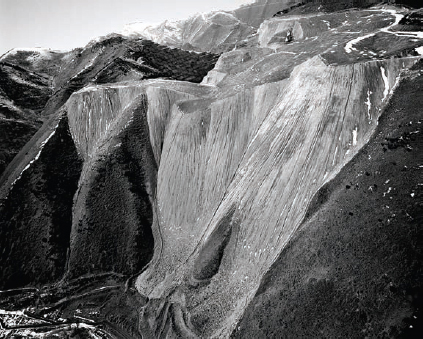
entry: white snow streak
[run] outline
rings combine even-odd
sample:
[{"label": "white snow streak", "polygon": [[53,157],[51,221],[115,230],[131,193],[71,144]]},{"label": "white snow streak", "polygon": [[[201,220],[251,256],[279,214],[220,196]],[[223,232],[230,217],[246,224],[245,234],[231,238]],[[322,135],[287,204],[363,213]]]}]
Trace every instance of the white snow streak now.
[{"label": "white snow streak", "polygon": [[352,131],[353,137],[353,145],[354,147],[357,143],[357,137],[358,127],[357,127]]},{"label": "white snow streak", "polygon": [[369,120],[372,120],[371,113],[370,114],[371,108],[371,104],[370,95],[373,93],[369,90],[371,89],[368,89],[367,94],[367,99],[365,103],[367,105],[368,111],[368,116]]},{"label": "white snow streak", "polygon": [[49,140],[55,133],[58,126],[60,122],[55,126],[55,127],[52,133],[41,143],[39,151],[33,160],[30,161],[21,172],[19,175],[12,183],[9,190],[10,191],[18,180],[22,177],[23,173],[39,158],[44,147]]},{"label": "white snow streak", "polygon": [[390,91],[390,94],[393,94],[394,91],[398,85],[400,81],[401,77],[399,74],[396,78],[395,82]]},{"label": "white snow streak", "polygon": [[371,33],[357,38],[356,38],[348,42],[344,48],[347,53],[351,53],[352,51],[353,50],[357,50],[352,46],[354,45],[360,41],[368,38],[376,34],[377,33]]},{"label": "white snow streak", "polygon": [[380,68],[385,87],[384,90],[383,97],[382,101],[384,101],[388,95],[389,93],[389,81],[386,75],[385,68],[381,66]]},{"label": "white snow streak", "polygon": [[338,150],[338,146],[337,145],[334,153],[334,155],[332,165],[335,165],[336,155]]}]

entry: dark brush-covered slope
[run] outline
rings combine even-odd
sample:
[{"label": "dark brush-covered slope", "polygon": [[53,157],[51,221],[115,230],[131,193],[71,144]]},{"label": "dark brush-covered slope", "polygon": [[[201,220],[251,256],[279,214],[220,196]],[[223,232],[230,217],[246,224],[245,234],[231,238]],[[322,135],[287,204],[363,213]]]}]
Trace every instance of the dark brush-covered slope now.
[{"label": "dark brush-covered slope", "polygon": [[86,162],[86,168],[89,172],[82,176],[74,207],[73,222],[73,227],[71,235],[71,249],[69,259],[67,277],[71,278],[90,273],[112,272],[121,273],[129,276],[139,272],[151,259],[154,246],[154,241],[151,228],[153,220],[153,207],[156,183],[157,168],[149,139],[149,132],[146,115],[147,111],[146,98],[140,97],[135,104],[128,108],[133,113],[125,112],[131,119],[125,129],[113,137],[113,146],[109,146],[106,152],[91,153],[95,160]]},{"label": "dark brush-covered slope", "polygon": [[20,178],[11,189],[6,199],[0,201],[0,230],[1,266],[0,289],[9,288],[31,284],[47,283],[61,278],[65,270],[65,263],[68,250],[72,216],[72,200],[77,187],[82,167],[82,161],[77,152],[69,130],[66,115],[60,121],[54,133],[41,150],[38,159],[22,173]]},{"label": "dark brush-covered slope", "polygon": [[2,61],[0,63],[0,176],[8,164],[42,124],[41,112],[52,93],[51,82],[51,78],[47,76],[43,76],[16,65]]}]

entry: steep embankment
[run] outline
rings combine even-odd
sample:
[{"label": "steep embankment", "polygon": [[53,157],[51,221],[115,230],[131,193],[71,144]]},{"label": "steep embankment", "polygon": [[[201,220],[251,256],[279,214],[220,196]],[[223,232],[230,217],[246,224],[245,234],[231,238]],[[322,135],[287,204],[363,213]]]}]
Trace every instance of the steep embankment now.
[{"label": "steep embankment", "polygon": [[[170,291],[182,289],[195,327],[206,335],[218,334],[225,336],[251,297],[250,293],[256,289],[261,278],[295,231],[305,214],[306,208],[317,189],[334,175],[368,139],[374,130],[381,109],[405,61],[396,60],[373,62],[333,67],[325,65],[320,58],[316,57],[296,68],[288,81],[278,84],[263,86],[270,95],[265,102],[268,108],[260,107],[258,92],[248,91],[174,116],[165,137],[158,177],[157,201],[159,208],[160,231],[163,247],[155,256],[148,270],[137,280],[140,293],[166,299]],[[365,104],[369,91],[372,93],[370,110]],[[192,107],[189,102],[178,105],[179,109]],[[253,115],[258,112],[263,113],[263,117]],[[196,286],[194,291],[184,286]],[[416,61],[409,59],[409,66]],[[257,108],[255,112],[247,108]],[[180,298],[172,296],[173,301]]]},{"label": "steep embankment", "polygon": [[343,168],[337,177],[321,189],[307,213],[308,217],[295,237],[283,251],[264,278],[258,291],[237,328],[234,337],[289,337],[294,333],[299,337],[399,337],[416,338],[421,336],[422,284],[422,206],[422,117],[418,108],[422,105],[421,89],[423,84],[421,72],[423,62],[419,62],[400,84],[381,119],[375,135],[353,160]]},{"label": "steep embankment", "polygon": [[[70,277],[78,276],[82,274],[110,271],[128,274],[134,274],[140,271],[151,259],[154,244],[151,225],[155,216],[156,202],[157,169],[165,130],[171,115],[172,105],[178,99],[194,98],[196,93],[208,93],[207,87],[202,89],[188,83],[151,81],[137,84],[131,83],[88,87],[74,94],[66,104],[69,118],[71,131],[79,152],[84,157],[84,165],[79,183],[79,188],[74,200],[70,253],[68,272]],[[91,243],[93,238],[100,239],[95,244]],[[118,232],[115,225],[119,225]]]},{"label": "steep embankment", "polygon": [[[55,80],[61,87],[45,109],[50,119],[15,160],[17,165],[1,186],[5,206],[26,198],[38,205],[7,210],[6,229],[14,230],[0,241],[18,238],[9,251],[18,254],[16,247],[40,236],[45,230],[42,222],[50,220],[52,211],[40,212],[43,205],[56,206],[44,196],[49,182],[36,184],[44,195],[25,197],[23,188],[47,172],[40,159],[52,144],[62,127],[67,130],[68,153],[80,157],[80,169],[66,194],[68,201],[56,201],[67,214],[71,210],[71,224],[65,219],[69,245],[64,280],[38,294],[22,290],[5,293],[20,306],[40,303],[35,316],[51,319],[51,327],[63,327],[62,316],[71,324],[81,320],[88,331],[110,329],[110,334],[133,337],[136,330],[144,337],[227,337],[231,335],[308,336],[358,336],[365,326],[369,334],[381,333],[388,323],[400,329],[403,318],[413,309],[403,303],[408,292],[397,292],[395,283],[419,288],[419,241],[391,226],[399,219],[396,205],[386,203],[378,218],[387,222],[383,231],[366,220],[361,206],[342,214],[355,198],[362,198],[360,187],[374,179],[370,192],[387,199],[396,190],[389,183],[376,167],[402,148],[413,153],[420,129],[384,139],[385,153],[374,146],[375,167],[352,181],[349,166],[363,166],[361,151],[378,127],[379,118],[395,91],[403,74],[420,60],[421,33],[392,30],[408,10],[384,7],[329,13],[305,13],[314,6],[293,8],[294,14],[269,18],[232,51],[224,53],[202,84],[197,83],[216,57],[161,47],[151,42],[114,35],[91,42],[63,69],[63,78]],[[231,32],[237,24],[234,14],[216,12],[198,20],[202,33],[215,30],[218,44],[221,32]],[[417,185],[407,198],[417,202],[406,208],[403,218],[417,219],[421,202]],[[274,322],[276,315],[258,316],[253,309],[272,304],[286,321],[286,330]],[[385,285],[361,292],[387,269],[394,295],[388,299]],[[22,252],[37,269],[44,258],[32,247]],[[331,327],[327,319],[342,322],[341,314],[356,320],[359,326]],[[30,232],[23,236],[12,228],[24,220]],[[264,6],[274,6],[268,1],[251,6],[259,19]],[[419,157],[408,154],[401,160],[418,167]],[[394,236],[418,252],[408,251],[389,238]],[[394,269],[405,256],[413,267]],[[406,180],[393,171],[389,172],[405,188]],[[292,27],[293,40],[286,44],[283,38]],[[343,297],[360,313],[343,306]],[[414,168],[413,184],[418,185],[418,168]],[[379,124],[383,132],[396,121],[390,119],[388,125]],[[391,262],[379,264],[379,258],[390,258]],[[272,285],[272,276],[284,285]],[[157,75],[168,79],[144,80]],[[54,109],[66,101],[61,111]],[[308,322],[295,322],[303,316]],[[414,232],[415,225],[404,225]],[[406,86],[420,83],[420,78]],[[12,265],[7,262],[5,273]]]}]

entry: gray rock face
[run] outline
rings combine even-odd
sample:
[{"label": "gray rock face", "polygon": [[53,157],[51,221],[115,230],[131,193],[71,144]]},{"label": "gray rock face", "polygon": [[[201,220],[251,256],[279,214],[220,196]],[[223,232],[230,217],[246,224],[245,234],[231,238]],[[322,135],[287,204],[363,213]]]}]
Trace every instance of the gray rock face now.
[{"label": "gray rock face", "polygon": [[[12,298],[9,291],[7,302],[21,305],[39,303],[39,315],[54,317],[55,312],[72,322],[82,314],[88,332],[106,328],[104,335],[123,337],[269,337],[300,336],[355,337],[361,334],[406,333],[405,324],[420,305],[419,260],[421,239],[414,240],[415,226],[406,224],[407,215],[416,220],[422,202],[417,173],[413,177],[410,199],[417,202],[411,209],[401,201],[395,203],[395,216],[378,217],[388,226],[383,231],[368,221],[373,212],[365,204],[391,211],[391,201],[378,203],[392,192],[388,177],[372,186],[366,177],[379,175],[390,151],[400,149],[408,156],[394,158],[418,171],[420,121],[410,106],[402,115],[391,113],[401,106],[408,89],[420,83],[422,33],[393,30],[408,9],[384,6],[338,12],[314,12],[316,5],[266,1],[249,5],[231,13],[218,12],[144,31],[163,44],[204,51],[226,51],[218,59],[213,54],[189,52],[138,39],[114,35],[91,42],[63,64],[62,71],[53,77],[56,90],[48,100],[42,113],[46,122],[10,164],[0,182],[3,264],[2,286],[8,288],[60,280],[60,284],[44,288],[44,294]],[[404,254],[413,267],[406,271],[380,260],[388,258],[399,264],[405,249],[391,239],[374,243],[391,245],[375,246],[369,238],[398,236],[403,223],[410,233],[400,240],[415,249]],[[390,299],[385,285],[370,277],[372,271],[389,276],[393,284],[411,293],[398,293]],[[363,184],[384,194],[367,200],[363,194],[349,198],[341,190],[357,191]],[[401,135],[384,135],[396,131],[389,119],[412,125]],[[338,325],[356,315],[351,307],[358,308],[357,327]],[[46,280],[34,278],[47,257]],[[21,251],[19,245],[41,241],[46,245]],[[353,295],[366,287],[375,292],[360,294],[358,303]],[[12,271],[12,260],[18,260],[24,269]],[[88,322],[94,313],[104,328]],[[339,220],[331,216],[347,209],[349,213]],[[364,153],[382,143],[384,151]],[[293,38],[288,44],[282,37],[292,30]],[[401,213],[406,216],[393,226],[391,221]],[[49,163],[50,152],[64,152]],[[303,317],[308,320],[299,327],[295,319]],[[415,300],[406,304],[405,300],[415,292]],[[346,286],[352,281],[360,288]],[[404,179],[400,190],[407,191]],[[365,169],[368,160],[373,170]],[[327,320],[338,319],[333,326]]]}]

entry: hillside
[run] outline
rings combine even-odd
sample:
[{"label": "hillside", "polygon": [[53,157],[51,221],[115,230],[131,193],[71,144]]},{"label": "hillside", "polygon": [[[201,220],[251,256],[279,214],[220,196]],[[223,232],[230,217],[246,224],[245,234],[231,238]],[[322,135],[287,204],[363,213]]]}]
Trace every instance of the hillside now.
[{"label": "hillside", "polygon": [[4,169],[0,182],[0,335],[53,338],[70,336],[105,338],[280,338],[337,337],[404,338],[421,336],[422,248],[422,176],[423,160],[421,132],[423,30],[419,26],[420,11],[398,5],[376,4],[372,1],[258,1],[231,12],[214,12],[137,31],[127,26],[125,35],[113,34],[91,41],[87,46],[67,52],[15,50],[0,58],[0,88],[4,109],[0,121],[7,133],[1,148]]}]

